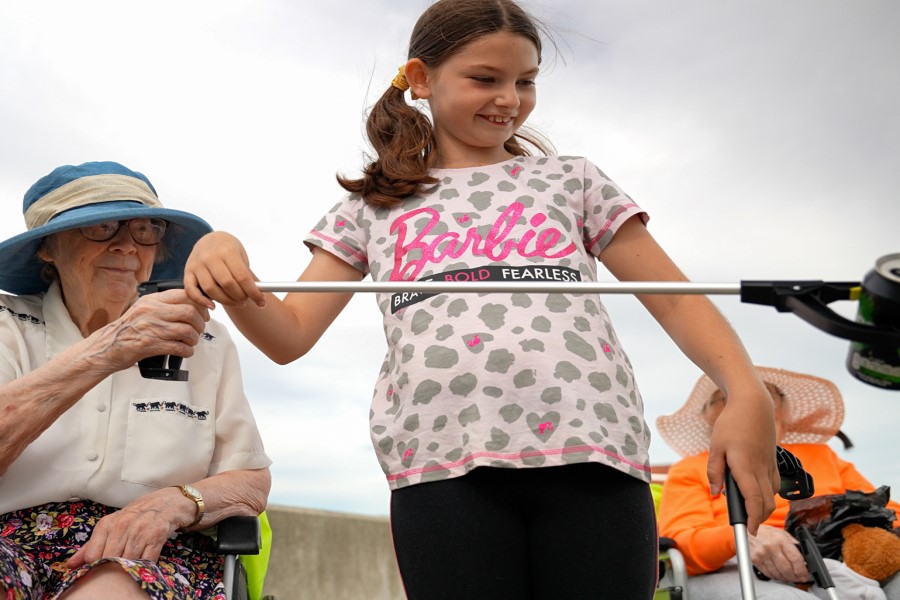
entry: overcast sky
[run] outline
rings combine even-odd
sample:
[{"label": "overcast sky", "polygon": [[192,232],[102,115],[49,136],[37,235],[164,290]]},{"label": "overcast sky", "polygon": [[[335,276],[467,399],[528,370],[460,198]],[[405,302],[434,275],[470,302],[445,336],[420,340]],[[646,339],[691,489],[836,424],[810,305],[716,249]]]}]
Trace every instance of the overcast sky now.
[{"label": "overcast sky", "polygon": [[[694,282],[728,283],[757,279],[860,280],[880,256],[900,251],[900,4],[890,0],[659,0],[544,0],[525,4],[554,30],[559,52],[547,51],[538,84],[538,106],[529,122],[552,140],[560,153],[588,156],[651,214],[651,232]],[[0,2],[0,240],[22,232],[21,199],[27,187],[58,165],[113,159],[148,175],[166,206],[193,211],[245,241],[255,272],[266,281],[294,281],[310,258],[301,238],[341,195],[334,173],[358,174],[367,148],[362,133],[363,111],[382,93],[403,61],[412,24],[429,2],[422,0],[374,0],[330,3],[301,0],[142,1]],[[248,393],[273,460],[272,503],[387,515],[388,489],[369,443],[367,418],[371,389],[386,346],[373,295],[359,293],[311,353],[289,366],[275,366],[237,334]],[[735,295],[714,298],[738,331],[757,364],[807,372],[836,381],[848,404],[844,429],[858,446],[846,453],[873,482],[900,488],[897,431],[900,426],[900,393],[880,390],[852,379],[843,364],[850,345],[774,308],[741,303]],[[635,368],[650,422],[680,407],[700,373],[631,296],[604,297]],[[677,456],[657,436],[650,447],[653,463],[671,463]],[[855,315],[855,302],[832,304],[844,316]]]}]

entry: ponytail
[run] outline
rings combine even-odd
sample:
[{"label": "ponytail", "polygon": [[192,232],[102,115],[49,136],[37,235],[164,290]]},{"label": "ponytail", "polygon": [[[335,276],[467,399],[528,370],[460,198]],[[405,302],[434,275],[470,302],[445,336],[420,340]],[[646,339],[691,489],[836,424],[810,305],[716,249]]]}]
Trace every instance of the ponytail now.
[{"label": "ponytail", "polygon": [[360,194],[367,203],[377,206],[393,206],[419,191],[422,186],[437,183],[437,179],[427,174],[434,148],[434,133],[430,120],[418,110],[406,103],[403,90],[391,85],[371,109],[366,124],[367,137],[377,157],[365,167],[361,179],[351,179],[337,175],[338,183],[348,192]]}]

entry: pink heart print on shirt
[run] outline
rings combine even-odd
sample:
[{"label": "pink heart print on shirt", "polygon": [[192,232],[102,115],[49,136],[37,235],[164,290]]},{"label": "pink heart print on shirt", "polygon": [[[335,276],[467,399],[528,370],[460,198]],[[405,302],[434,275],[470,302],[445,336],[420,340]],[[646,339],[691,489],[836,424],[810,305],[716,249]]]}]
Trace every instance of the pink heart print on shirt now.
[{"label": "pink heart print on shirt", "polygon": [[553,434],[557,428],[560,420],[560,414],[555,411],[551,411],[541,416],[534,412],[530,413],[526,416],[526,422],[534,435],[539,438],[542,442],[546,442]]},{"label": "pink heart print on shirt", "polygon": [[397,450],[401,457],[401,463],[406,467],[410,466],[418,449],[419,443],[418,438],[414,438],[409,443],[403,442],[399,442],[397,445]]}]

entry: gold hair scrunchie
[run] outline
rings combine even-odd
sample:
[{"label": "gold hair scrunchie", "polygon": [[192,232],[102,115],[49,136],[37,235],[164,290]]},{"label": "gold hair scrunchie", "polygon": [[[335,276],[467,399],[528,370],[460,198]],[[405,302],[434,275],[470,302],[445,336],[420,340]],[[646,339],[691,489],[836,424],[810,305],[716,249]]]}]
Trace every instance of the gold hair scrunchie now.
[{"label": "gold hair scrunchie", "polygon": [[405,75],[405,66],[398,67],[398,73],[394,78],[391,83],[392,86],[404,92],[409,89],[409,85]]},{"label": "gold hair scrunchie", "polygon": [[[402,93],[410,89],[410,87],[405,75],[405,65],[398,68],[398,72],[391,83],[392,87],[399,89]],[[419,99],[419,97],[413,92],[410,93],[413,100]]]}]

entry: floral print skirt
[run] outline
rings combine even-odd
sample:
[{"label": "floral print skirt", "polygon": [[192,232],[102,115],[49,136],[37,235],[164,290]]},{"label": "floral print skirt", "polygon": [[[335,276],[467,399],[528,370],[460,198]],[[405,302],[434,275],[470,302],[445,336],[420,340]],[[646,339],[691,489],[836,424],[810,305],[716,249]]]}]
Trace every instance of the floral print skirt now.
[{"label": "floral print skirt", "polygon": [[[212,539],[202,534],[191,532],[179,533],[165,543],[158,561],[106,558],[73,570],[67,569],[65,562],[88,540],[95,525],[102,517],[115,511],[112,507],[89,501],[51,503],[0,515],[0,599],[5,600],[51,600],[56,598],[94,567],[106,563],[118,563],[153,600],[207,599],[225,600],[222,582],[223,557],[215,553]],[[2,596],[2,588],[8,589],[6,596]]]}]

